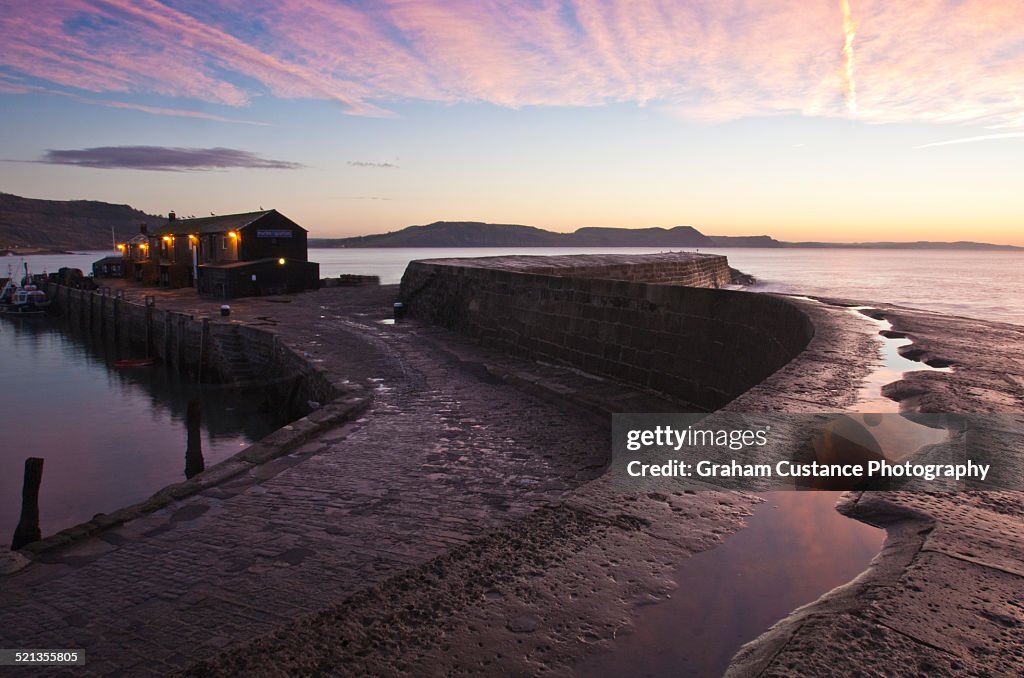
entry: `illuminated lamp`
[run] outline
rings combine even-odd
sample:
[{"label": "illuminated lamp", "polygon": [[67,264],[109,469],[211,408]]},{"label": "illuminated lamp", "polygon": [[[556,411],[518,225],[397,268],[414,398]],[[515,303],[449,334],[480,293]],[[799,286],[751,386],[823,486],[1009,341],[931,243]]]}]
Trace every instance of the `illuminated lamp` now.
[{"label": "illuminated lamp", "polygon": [[280,265],[284,265],[285,263],[285,259],[283,258],[279,258],[278,260],[278,264]]},{"label": "illuminated lamp", "polygon": [[233,239],[238,237],[238,233],[234,231],[231,231],[228,233],[229,237],[233,238]]},{"label": "illuminated lamp", "polygon": [[118,243],[117,248],[120,251],[124,251],[125,247],[125,245],[123,244],[119,244]]}]

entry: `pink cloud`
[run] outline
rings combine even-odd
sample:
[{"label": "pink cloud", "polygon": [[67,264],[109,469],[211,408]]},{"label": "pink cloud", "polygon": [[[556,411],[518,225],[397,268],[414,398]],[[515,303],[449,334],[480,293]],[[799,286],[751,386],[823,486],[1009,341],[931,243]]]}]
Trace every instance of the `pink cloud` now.
[{"label": "pink cloud", "polygon": [[[241,107],[257,96],[330,100],[352,115],[383,115],[401,101],[486,102],[504,106],[590,106],[619,101],[657,106],[689,119],[716,121],[744,116],[786,113],[847,116],[842,2],[711,0],[668,2],[656,0],[536,0],[530,4],[492,0],[385,0],[359,7],[325,0],[176,0],[46,0],[34,4],[17,3],[0,17],[2,91],[11,92],[37,81],[75,90],[118,95],[157,94]],[[1024,4],[983,2],[848,0],[856,35],[852,45],[858,117],[869,122],[924,120],[1016,127],[1023,125],[1024,93],[1018,81],[1024,65],[1019,26],[1024,25]]]}]

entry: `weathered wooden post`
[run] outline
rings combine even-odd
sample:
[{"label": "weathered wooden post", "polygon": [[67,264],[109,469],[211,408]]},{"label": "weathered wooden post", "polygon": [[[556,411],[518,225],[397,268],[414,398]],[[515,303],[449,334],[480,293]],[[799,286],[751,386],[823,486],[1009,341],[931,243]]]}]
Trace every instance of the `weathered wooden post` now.
[{"label": "weathered wooden post", "polygon": [[39,496],[44,460],[40,458],[30,457],[25,460],[21,515],[13,536],[11,550],[17,550],[41,538],[39,504]]},{"label": "weathered wooden post", "polygon": [[113,337],[115,346],[119,345],[120,341],[120,295],[114,297],[113,302]]},{"label": "weathered wooden post", "polygon": [[202,383],[204,368],[208,360],[208,346],[210,339],[210,323],[209,318],[204,317],[201,323],[201,327],[199,353],[196,382]]},{"label": "weathered wooden post", "polygon": [[164,359],[167,364],[173,364],[172,357],[171,311],[164,311]]},{"label": "weathered wooden post", "polygon": [[187,446],[185,458],[185,474],[188,480],[204,470],[205,464],[202,452],[201,429],[201,401],[197,398],[193,398],[188,402],[186,414],[187,440]]},{"label": "weathered wooden post", "polygon": [[101,288],[100,305],[100,336],[105,339],[107,335],[106,303],[107,298],[106,287]]},{"label": "weathered wooden post", "polygon": [[186,366],[187,353],[186,338],[186,317],[182,314],[177,314],[176,334],[177,342],[177,364],[180,370],[184,370]]},{"label": "weathered wooden post", "polygon": [[153,326],[153,308],[155,304],[155,297],[147,295],[145,298],[145,338],[146,356],[150,357],[154,355]]}]

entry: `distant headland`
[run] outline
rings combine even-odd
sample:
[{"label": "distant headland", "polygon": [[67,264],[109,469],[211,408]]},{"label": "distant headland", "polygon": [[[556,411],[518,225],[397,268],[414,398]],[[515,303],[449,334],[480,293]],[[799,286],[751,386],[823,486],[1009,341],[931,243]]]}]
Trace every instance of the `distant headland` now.
[{"label": "distant headland", "polygon": [[425,225],[410,226],[395,232],[337,239],[310,238],[309,245],[315,248],[418,248],[441,247],[460,248],[483,247],[577,247],[597,248],[620,247],[707,248],[825,248],[1023,250],[1024,247],[964,241],[950,242],[874,242],[840,243],[779,241],[768,235],[742,236],[707,236],[691,226],[636,228],[584,227],[570,233],[560,233],[524,225],[440,221]]},{"label": "distant headland", "polygon": [[[811,248],[1020,250],[1024,247],[963,241],[951,242],[876,242],[842,243],[780,241],[768,235],[736,236],[709,236],[690,226],[637,228],[583,227],[571,233],[560,233],[526,225],[439,221],[430,224],[409,226],[393,232],[345,238],[309,238],[311,248],[376,248],[575,247],[584,248],[636,247],[667,248]],[[121,239],[137,233],[140,223],[155,226],[164,223],[164,217],[147,214],[128,205],[86,200],[62,201],[34,199],[0,192],[0,254],[26,255],[76,250],[108,249],[112,247],[112,234]]]}]

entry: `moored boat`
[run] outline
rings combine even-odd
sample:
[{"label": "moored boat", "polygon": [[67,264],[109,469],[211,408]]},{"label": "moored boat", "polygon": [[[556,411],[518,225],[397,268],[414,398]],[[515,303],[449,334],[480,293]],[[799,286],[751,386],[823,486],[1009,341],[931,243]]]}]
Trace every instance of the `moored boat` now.
[{"label": "moored boat", "polygon": [[113,361],[113,366],[116,368],[134,368],[149,367],[154,364],[154,358],[127,358]]},{"label": "moored boat", "polygon": [[0,293],[0,313],[7,315],[14,315],[23,316],[44,314],[50,302],[45,292],[34,285],[28,284],[18,287],[12,280],[8,280]]}]

